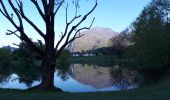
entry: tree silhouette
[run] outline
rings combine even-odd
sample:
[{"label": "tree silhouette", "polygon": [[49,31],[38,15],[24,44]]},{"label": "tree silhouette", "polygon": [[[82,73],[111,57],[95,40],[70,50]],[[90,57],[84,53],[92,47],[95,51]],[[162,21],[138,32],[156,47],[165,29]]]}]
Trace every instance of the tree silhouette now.
[{"label": "tree silhouette", "polygon": [[110,39],[111,46],[115,51],[118,56],[119,60],[120,58],[121,60],[124,53],[125,49],[128,45],[129,43],[127,39],[127,36],[125,36],[125,32],[124,34],[123,32],[115,36]]},{"label": "tree silhouette", "polygon": [[[97,0],[95,4],[90,11],[85,14],[84,16],[78,15],[77,9],[79,8],[79,1],[81,0],[73,0],[73,4],[75,5],[75,16],[70,20],[72,21],[68,22],[68,4],[65,0],[30,0],[35,7],[45,24],[45,27],[46,31],[44,32],[37,27],[31,19],[29,19],[25,13],[23,4],[22,0],[16,0],[16,3],[12,2],[12,0],[5,0],[5,2],[8,2],[14,13],[15,14],[9,14],[8,10],[6,5],[5,5],[3,0],[0,0],[1,7],[0,11],[3,16],[14,26],[16,30],[15,31],[9,30],[7,30],[7,35],[11,35],[13,34],[17,36],[21,41],[25,43],[37,53],[42,57],[42,80],[40,85],[36,86],[37,88],[42,89],[47,89],[54,88],[54,73],[56,64],[56,60],[66,46],[71,42],[78,38],[82,37],[84,35],[80,35],[79,32],[85,29],[89,29],[92,25],[95,18],[92,21],[90,26],[89,27],[85,27],[79,28],[80,24],[85,21],[88,16],[93,12],[97,5]],[[55,42],[55,30],[54,28],[56,15],[65,2],[67,5],[66,8],[66,25],[65,30],[61,35],[61,36],[56,45],[55,46],[54,40]],[[45,43],[45,48],[43,49],[38,48],[34,43],[28,36],[24,29],[23,21],[26,21],[29,25],[33,27],[33,28],[43,39]],[[14,15],[16,16],[19,22],[18,24],[15,18],[15,20],[14,20]]]}]

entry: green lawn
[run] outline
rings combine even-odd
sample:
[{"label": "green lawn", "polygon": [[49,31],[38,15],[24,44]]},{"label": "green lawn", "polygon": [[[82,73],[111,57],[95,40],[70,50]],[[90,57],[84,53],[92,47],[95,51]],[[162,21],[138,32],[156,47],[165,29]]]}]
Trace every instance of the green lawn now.
[{"label": "green lawn", "polygon": [[167,76],[166,78],[162,79],[157,83],[151,86],[139,89],[129,90],[125,91],[107,92],[89,93],[62,93],[51,91],[44,91],[46,92],[40,91],[30,91],[12,90],[5,90],[1,89],[0,92],[0,100],[170,100],[170,77]]}]

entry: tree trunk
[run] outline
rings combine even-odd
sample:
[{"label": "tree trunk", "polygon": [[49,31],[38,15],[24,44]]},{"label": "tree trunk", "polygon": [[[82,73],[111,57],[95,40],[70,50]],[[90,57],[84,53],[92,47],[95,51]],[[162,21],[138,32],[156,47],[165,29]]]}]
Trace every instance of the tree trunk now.
[{"label": "tree trunk", "polygon": [[54,27],[54,15],[52,12],[51,16],[47,15],[46,18],[46,34],[45,43],[46,47],[45,48],[45,52],[42,58],[43,58],[42,61],[42,81],[40,85],[40,88],[43,89],[53,89],[54,87],[54,75],[56,63],[55,56],[54,40],[55,36]]},{"label": "tree trunk", "polygon": [[43,89],[50,89],[54,88],[54,76],[55,68],[56,64],[53,56],[55,55],[51,55],[47,53],[47,54],[44,55],[42,63],[42,81],[40,85],[40,88]]},{"label": "tree trunk", "polygon": [[49,52],[51,51],[49,48],[50,51],[47,50],[42,59],[42,63],[41,68],[42,68],[41,72],[42,76],[41,80],[42,80],[40,84],[34,87],[33,87],[29,89],[33,89],[48,90],[52,90],[63,91],[60,89],[55,87],[54,84],[54,76],[56,63],[55,58],[53,52]]}]

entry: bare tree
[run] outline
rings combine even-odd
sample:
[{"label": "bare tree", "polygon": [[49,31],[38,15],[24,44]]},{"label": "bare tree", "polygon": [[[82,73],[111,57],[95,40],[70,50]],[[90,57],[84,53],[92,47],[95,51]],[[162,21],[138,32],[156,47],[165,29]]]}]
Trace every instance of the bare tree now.
[{"label": "bare tree", "polygon": [[[93,23],[94,19],[92,21],[90,26],[89,27],[85,27],[79,28],[80,24],[85,21],[88,16],[93,12],[97,5],[97,0],[96,1],[95,5],[93,6],[91,10],[84,15],[78,15],[77,10],[79,7],[79,0],[73,0],[73,4],[75,5],[75,16],[70,20],[72,21],[68,22],[68,5],[65,0],[39,0],[41,1],[35,0],[30,0],[35,7],[45,24],[45,27],[46,31],[44,32],[38,28],[32,20],[28,18],[26,14],[25,13],[23,4],[22,0],[15,0],[16,2],[16,6],[12,0],[5,0],[5,2],[8,2],[14,13],[15,14],[12,14],[9,13],[3,0],[0,0],[1,7],[0,11],[3,16],[14,26],[16,30],[15,31],[9,30],[7,30],[7,35],[11,35],[13,34],[17,36],[21,41],[25,43],[30,47],[37,53],[42,57],[42,80],[40,84],[41,85],[36,86],[36,88],[43,89],[47,89],[54,88],[54,75],[56,63],[56,60],[61,53],[64,48],[71,42],[78,38],[82,37],[84,35],[78,35],[80,31],[84,30],[85,29],[90,29]],[[63,5],[64,4],[66,4],[66,22],[66,26],[64,31],[62,35],[58,41],[56,45],[55,46],[54,40],[55,42],[55,30],[54,28],[56,15],[60,9]],[[24,30],[25,29],[23,23],[24,19],[30,26],[32,26],[35,31],[42,37],[45,43],[45,49],[41,49],[36,46],[33,41],[29,38],[27,34]],[[14,15],[15,15],[18,19],[19,23],[18,23],[13,19],[13,15]],[[42,4],[42,8],[41,6],[40,4]]]}]

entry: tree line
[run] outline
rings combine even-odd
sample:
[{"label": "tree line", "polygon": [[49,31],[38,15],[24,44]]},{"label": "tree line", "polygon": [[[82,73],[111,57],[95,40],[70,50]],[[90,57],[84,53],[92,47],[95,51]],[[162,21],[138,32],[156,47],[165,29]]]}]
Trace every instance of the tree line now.
[{"label": "tree line", "polygon": [[137,18],[127,29],[111,39],[112,47],[118,50],[118,52],[119,58],[123,58],[134,64],[136,69],[143,71],[156,71],[157,73],[161,73],[166,71],[169,70],[170,62],[170,11],[170,1],[168,0],[152,0],[142,11],[140,15]]}]

